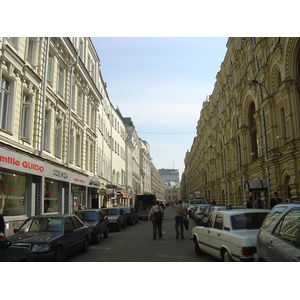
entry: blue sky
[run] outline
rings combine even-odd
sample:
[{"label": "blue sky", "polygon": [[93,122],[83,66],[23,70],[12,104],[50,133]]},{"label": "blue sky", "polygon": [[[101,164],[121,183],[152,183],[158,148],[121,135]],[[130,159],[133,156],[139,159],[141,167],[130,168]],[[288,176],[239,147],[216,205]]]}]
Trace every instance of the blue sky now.
[{"label": "blue sky", "polygon": [[93,37],[92,40],[101,62],[101,70],[103,78],[107,85],[107,90],[111,101],[115,108],[118,107],[124,117],[131,117],[139,136],[150,144],[150,154],[157,169],[164,168],[178,168],[181,176],[184,169],[184,159],[186,152],[191,146],[196,133],[196,128],[203,102],[213,91],[217,73],[225,56],[227,37],[165,37],[119,37]]}]

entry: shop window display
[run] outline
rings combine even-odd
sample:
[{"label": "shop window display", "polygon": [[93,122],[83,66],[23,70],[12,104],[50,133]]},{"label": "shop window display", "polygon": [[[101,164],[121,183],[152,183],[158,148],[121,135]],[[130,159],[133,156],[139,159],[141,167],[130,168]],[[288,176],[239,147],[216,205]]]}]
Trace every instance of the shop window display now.
[{"label": "shop window display", "polygon": [[26,176],[18,174],[6,172],[0,172],[0,213],[4,216],[12,216],[25,215],[26,203],[26,197],[25,199],[26,191]]},{"label": "shop window display", "polygon": [[58,212],[58,183],[57,181],[45,179],[45,185],[44,204],[44,213],[49,213]]}]

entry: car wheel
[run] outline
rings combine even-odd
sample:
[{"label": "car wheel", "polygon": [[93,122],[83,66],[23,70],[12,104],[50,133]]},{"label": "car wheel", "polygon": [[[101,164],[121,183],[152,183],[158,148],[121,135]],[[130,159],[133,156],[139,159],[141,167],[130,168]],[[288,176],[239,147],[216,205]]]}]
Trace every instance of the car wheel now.
[{"label": "car wheel", "polygon": [[223,261],[226,262],[233,262],[234,261],[231,256],[230,253],[226,250],[223,256]]},{"label": "car wheel", "polygon": [[123,225],[123,229],[126,229],[127,225],[126,220]]},{"label": "car wheel", "polygon": [[198,256],[202,254],[203,254],[202,250],[201,250],[198,242],[196,237],[194,237],[194,243],[196,256],[197,254]]},{"label": "car wheel", "polygon": [[58,246],[55,251],[54,257],[54,261],[57,262],[62,262],[63,260],[64,255],[63,254],[63,248],[60,246]]},{"label": "car wheel", "polygon": [[86,236],[84,240],[84,243],[82,248],[82,252],[84,253],[88,253],[89,251],[89,238]]},{"label": "car wheel", "polygon": [[117,231],[121,231],[121,227],[122,228],[120,223],[118,223],[117,227]]},{"label": "car wheel", "polygon": [[98,231],[96,236],[95,239],[96,244],[99,244],[101,241],[101,233],[102,232]]},{"label": "car wheel", "polygon": [[104,233],[104,238],[107,238],[108,236],[108,229],[107,227]]}]

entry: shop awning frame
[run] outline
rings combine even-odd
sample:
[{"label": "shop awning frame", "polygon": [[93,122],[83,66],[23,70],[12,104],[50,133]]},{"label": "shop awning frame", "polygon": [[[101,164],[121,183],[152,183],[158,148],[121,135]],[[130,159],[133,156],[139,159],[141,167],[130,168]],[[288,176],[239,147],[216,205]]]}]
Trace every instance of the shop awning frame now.
[{"label": "shop awning frame", "polygon": [[246,180],[244,186],[245,190],[249,192],[255,192],[264,191],[268,190],[267,181],[268,180]]}]

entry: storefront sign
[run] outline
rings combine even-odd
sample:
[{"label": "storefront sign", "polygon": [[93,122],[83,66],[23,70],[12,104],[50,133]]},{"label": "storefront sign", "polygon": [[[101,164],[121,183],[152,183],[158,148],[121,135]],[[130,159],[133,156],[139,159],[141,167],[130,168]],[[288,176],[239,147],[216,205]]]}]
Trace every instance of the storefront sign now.
[{"label": "storefront sign", "polygon": [[11,165],[22,166],[23,168],[32,169],[37,171],[44,172],[44,167],[37,164],[32,163],[27,161],[21,161],[16,159],[12,157],[10,157],[0,156],[0,162],[6,163]]},{"label": "storefront sign", "polygon": [[104,195],[105,197],[106,193],[106,189],[102,188],[99,190],[99,193],[100,195]]},{"label": "storefront sign", "polygon": [[115,185],[106,185],[106,188],[109,189],[114,189],[118,187]]},{"label": "storefront sign", "polygon": [[64,172],[57,170],[54,169],[53,171],[53,175],[60,178],[68,179],[68,173],[66,172]]}]

